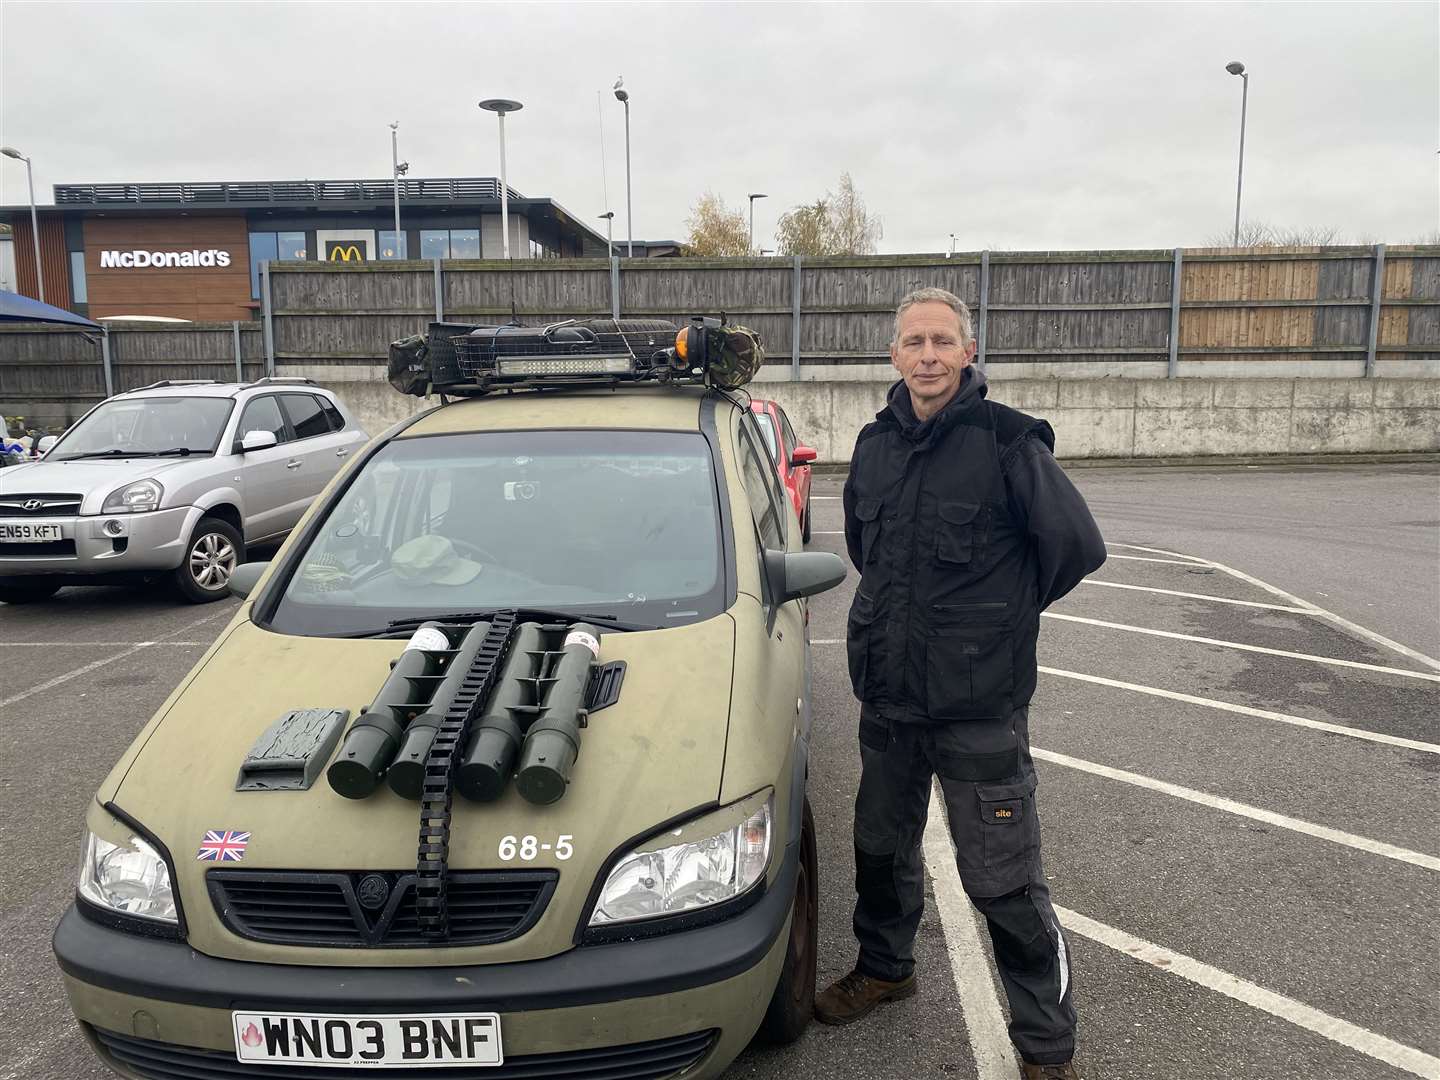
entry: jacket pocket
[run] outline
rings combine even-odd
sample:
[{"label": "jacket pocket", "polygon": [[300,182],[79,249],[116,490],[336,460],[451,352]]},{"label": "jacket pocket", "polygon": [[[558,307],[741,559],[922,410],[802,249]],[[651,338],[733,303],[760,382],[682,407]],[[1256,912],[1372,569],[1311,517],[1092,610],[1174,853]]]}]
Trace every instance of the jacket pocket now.
[{"label": "jacket pocket", "polygon": [[861,498],[856,501],[855,515],[861,524],[862,567],[871,564],[874,560],[882,525],[881,516],[884,502],[878,498]]},{"label": "jacket pocket", "polygon": [[956,501],[941,501],[938,505],[938,521],[936,535],[936,558],[938,562],[952,564],[969,564],[974,557],[980,505]]},{"label": "jacket pocket", "polygon": [[979,784],[976,789],[981,814],[985,867],[991,869],[1013,861],[1033,857],[1038,850],[1039,835],[1034,796],[1036,781],[1033,776],[1013,783],[1003,784]]},{"label": "jacket pocket", "polygon": [[872,597],[857,588],[851,605],[847,622],[847,661],[854,694],[860,701],[873,701],[883,696],[883,658],[878,655],[883,645],[878,639],[878,631],[883,623],[877,623],[876,605]]},{"label": "jacket pocket", "polygon": [[[927,712],[932,719],[1004,719],[1011,713],[1014,689],[1013,648],[1009,627],[989,622],[934,627],[928,640],[926,676]],[[1002,603],[972,606],[988,615],[1003,614],[1007,606]],[[943,609],[949,613],[958,613],[973,607],[956,605]]]}]

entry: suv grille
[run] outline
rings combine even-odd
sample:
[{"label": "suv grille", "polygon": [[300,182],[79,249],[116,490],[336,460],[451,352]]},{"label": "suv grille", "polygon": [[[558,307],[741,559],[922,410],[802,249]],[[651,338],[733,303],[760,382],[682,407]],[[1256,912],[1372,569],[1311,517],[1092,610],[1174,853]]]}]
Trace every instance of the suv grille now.
[{"label": "suv grille", "polygon": [[[68,516],[79,515],[83,495],[75,494],[35,493],[37,494],[16,494],[0,497],[0,517],[59,516]],[[27,509],[26,504],[38,501],[40,505],[32,509]]]},{"label": "suv grille", "polygon": [[278,1064],[239,1064],[234,1053],[154,1042],[95,1028],[91,1030],[110,1057],[142,1077],[164,1080],[314,1080],[323,1072],[325,1080],[342,1080],[347,1077],[386,1080],[506,1080],[574,1080],[663,1080],[693,1067],[712,1049],[718,1032],[714,1029],[637,1044],[554,1053],[508,1057],[503,1065],[471,1068],[323,1068]]},{"label": "suv grille", "polygon": [[[305,946],[366,948],[427,947],[436,942],[421,935],[415,906],[415,872],[328,872],[211,870],[206,877],[214,906],[226,926],[241,937],[264,942]],[[447,886],[450,931],[447,944],[490,944],[520,936],[539,919],[558,881],[557,871],[453,872]]]}]

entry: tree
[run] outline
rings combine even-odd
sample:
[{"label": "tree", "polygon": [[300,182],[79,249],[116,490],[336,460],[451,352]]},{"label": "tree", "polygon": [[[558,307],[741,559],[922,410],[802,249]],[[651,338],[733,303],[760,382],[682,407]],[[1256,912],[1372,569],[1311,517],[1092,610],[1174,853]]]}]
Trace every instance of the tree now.
[{"label": "tree", "polygon": [[1337,227],[1325,225],[1297,227],[1277,226],[1268,222],[1247,220],[1242,222],[1237,245],[1233,231],[1212,234],[1208,246],[1252,248],[1335,245],[1344,242]]},{"label": "tree", "polygon": [[881,221],[867,209],[848,172],[840,177],[838,194],[829,192],[813,203],[795,207],[781,216],[777,232],[777,251],[785,255],[844,255],[873,254],[883,233]]},{"label": "tree", "polygon": [[687,222],[689,234],[685,247],[685,254],[706,257],[743,256],[751,254],[748,224],[745,214],[741,210],[728,208],[722,199],[711,192],[706,192],[693,207]]},{"label": "tree", "polygon": [[776,236],[778,254],[785,255],[821,256],[833,253],[829,250],[830,222],[830,210],[827,201],[819,198],[815,203],[795,207],[780,216]]}]

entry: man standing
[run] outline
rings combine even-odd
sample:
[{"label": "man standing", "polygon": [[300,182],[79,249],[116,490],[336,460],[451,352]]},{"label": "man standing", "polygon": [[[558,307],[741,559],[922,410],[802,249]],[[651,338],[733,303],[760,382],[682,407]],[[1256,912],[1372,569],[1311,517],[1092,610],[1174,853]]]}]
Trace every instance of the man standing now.
[{"label": "man standing", "polygon": [[890,389],[887,405],[858,436],[844,493],[845,530],[850,556],[862,575],[849,615],[847,639],[850,676],[861,705],[859,736],[863,764],[854,825],[857,900],[853,927],[860,946],[856,968],[817,997],[816,1017],[830,1024],[853,1023],[882,1002],[910,996],[915,990],[913,943],[923,909],[925,879],[920,850],[934,774],[939,776],[962,884],[986,920],[1010,1007],[1010,1035],[1023,1060],[1026,1080],[1078,1080],[1073,1065],[1075,1019],[1066,946],[1042,871],[1027,709],[1037,681],[1036,650],[1040,613],[1104,562],[1104,543],[1085,502],[1052,457],[1054,435],[1047,423],[987,400],[984,374],[971,365],[976,349],[968,308],[950,292],[929,287],[907,295],[898,307],[891,359],[902,380]]}]

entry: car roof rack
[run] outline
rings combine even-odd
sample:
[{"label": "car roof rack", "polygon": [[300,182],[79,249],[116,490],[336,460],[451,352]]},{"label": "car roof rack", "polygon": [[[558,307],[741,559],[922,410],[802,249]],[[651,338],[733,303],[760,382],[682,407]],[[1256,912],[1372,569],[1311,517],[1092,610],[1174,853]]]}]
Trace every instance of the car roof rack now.
[{"label": "car roof rack", "polygon": [[217,380],[209,379],[198,379],[194,380],[164,380],[122,392],[131,393],[175,386],[210,385],[221,385]]},{"label": "car roof rack", "polygon": [[313,378],[299,376],[267,376],[243,385],[254,386],[278,384],[296,384],[319,385]]}]

